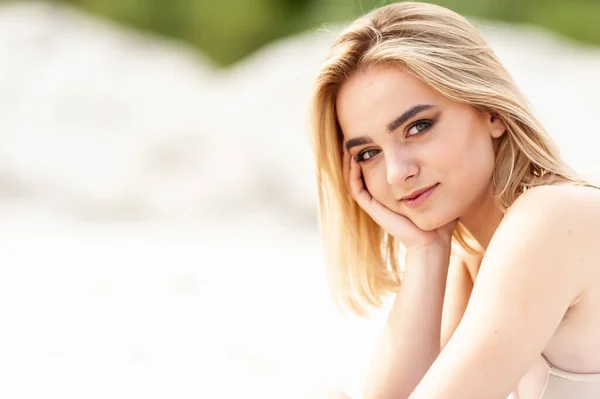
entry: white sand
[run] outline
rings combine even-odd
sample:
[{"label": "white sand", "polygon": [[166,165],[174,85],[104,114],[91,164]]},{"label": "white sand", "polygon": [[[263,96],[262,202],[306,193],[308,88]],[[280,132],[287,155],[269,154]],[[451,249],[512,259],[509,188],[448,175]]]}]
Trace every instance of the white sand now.
[{"label": "white sand", "polygon": [[[0,6],[0,133],[3,138],[0,148],[0,261],[0,376],[0,398],[304,398],[319,387],[336,386],[358,398],[367,360],[386,312],[381,310],[369,322],[339,315],[328,298],[316,225],[316,196],[311,158],[305,134],[305,115],[312,79],[333,35],[311,33],[275,43],[227,71],[219,71],[203,57],[184,45],[136,33],[65,9],[35,4]],[[600,139],[595,116],[600,105],[600,49],[585,49],[536,30],[488,24],[485,34],[531,99],[573,165],[598,177],[600,169],[595,153]]]}]

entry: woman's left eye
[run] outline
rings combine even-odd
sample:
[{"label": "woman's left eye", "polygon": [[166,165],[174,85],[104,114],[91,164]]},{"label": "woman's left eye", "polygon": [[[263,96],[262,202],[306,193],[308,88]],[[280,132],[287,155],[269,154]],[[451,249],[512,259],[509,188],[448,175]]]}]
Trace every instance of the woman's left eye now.
[{"label": "woman's left eye", "polygon": [[407,132],[407,136],[413,136],[419,134],[431,126],[433,124],[429,121],[425,121],[423,120],[424,121],[419,121],[412,125]]}]

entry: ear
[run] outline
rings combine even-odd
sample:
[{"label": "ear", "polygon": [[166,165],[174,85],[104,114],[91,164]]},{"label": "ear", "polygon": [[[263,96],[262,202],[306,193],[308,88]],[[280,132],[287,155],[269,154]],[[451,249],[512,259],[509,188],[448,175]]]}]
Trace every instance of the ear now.
[{"label": "ear", "polygon": [[492,114],[488,114],[489,131],[492,138],[496,139],[501,137],[505,133],[507,129],[505,123],[501,118],[496,115]]}]

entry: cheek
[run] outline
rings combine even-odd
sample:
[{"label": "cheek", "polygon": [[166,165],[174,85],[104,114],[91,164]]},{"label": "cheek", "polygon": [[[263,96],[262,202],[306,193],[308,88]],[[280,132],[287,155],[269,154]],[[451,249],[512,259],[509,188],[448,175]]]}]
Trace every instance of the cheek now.
[{"label": "cheek", "polygon": [[385,164],[383,163],[379,163],[375,166],[365,168],[363,174],[366,186],[370,194],[378,201],[384,203],[388,202],[390,195],[390,187],[387,182]]},{"label": "cheek", "polygon": [[479,189],[490,184],[495,162],[495,155],[491,139],[487,139],[483,137],[476,140],[472,140],[463,148],[458,151],[461,156],[457,157],[455,162],[459,165],[459,171],[458,173],[465,184],[465,189]]},{"label": "cheek", "polygon": [[468,145],[452,137],[448,137],[426,146],[420,152],[420,163],[426,173],[430,166],[443,177],[447,178],[461,174],[463,170],[469,166],[468,155],[470,150]]}]

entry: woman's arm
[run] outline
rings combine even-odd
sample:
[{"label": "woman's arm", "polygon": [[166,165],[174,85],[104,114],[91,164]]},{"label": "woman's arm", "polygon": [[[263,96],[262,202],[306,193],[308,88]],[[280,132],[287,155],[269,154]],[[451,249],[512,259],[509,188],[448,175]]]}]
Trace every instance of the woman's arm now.
[{"label": "woman's arm", "polygon": [[441,336],[440,351],[444,348],[453,334],[460,322],[466,309],[473,287],[473,281],[469,272],[466,261],[462,258],[455,257],[451,260],[448,272],[441,322]]},{"label": "woman's arm", "polygon": [[546,346],[570,305],[585,289],[590,273],[589,262],[585,262],[585,257],[591,255],[590,245],[583,247],[581,243],[587,243],[597,227],[590,227],[589,215],[577,194],[560,189],[539,187],[528,191],[515,202],[497,231],[486,253],[463,319],[452,337],[410,397],[412,399],[459,399],[506,398]]},{"label": "woman's arm", "polygon": [[[398,398],[407,397],[420,381],[439,353],[440,349],[440,340],[444,344],[458,323],[464,311],[470,290],[470,278],[461,260],[455,258],[449,267],[448,254],[420,253],[413,252],[408,254],[404,277],[398,294],[390,312],[389,318],[371,363],[365,387],[364,399]],[[442,308],[445,315],[440,338],[440,329],[442,317]]]}]

